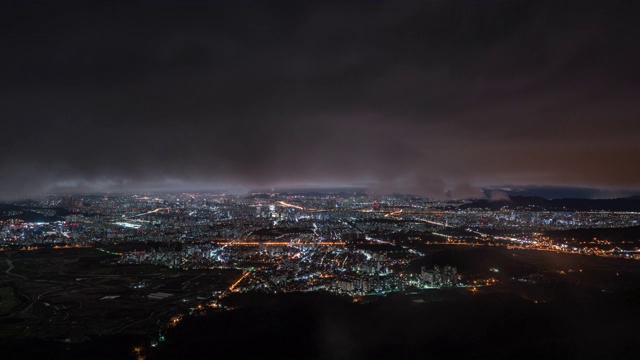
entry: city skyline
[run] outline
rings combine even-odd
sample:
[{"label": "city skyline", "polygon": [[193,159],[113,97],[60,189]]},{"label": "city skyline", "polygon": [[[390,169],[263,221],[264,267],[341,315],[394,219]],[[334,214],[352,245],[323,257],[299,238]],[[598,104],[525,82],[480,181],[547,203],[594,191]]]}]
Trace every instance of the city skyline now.
[{"label": "city skyline", "polygon": [[0,0],[0,249],[0,345],[2,360],[15,359],[383,359],[532,359],[637,358],[637,325],[640,318],[640,137],[640,37],[639,8],[633,1],[563,0],[233,0]]},{"label": "city skyline", "polygon": [[[514,198],[512,202],[480,200],[437,200],[403,195],[371,196],[362,191],[324,192],[271,192],[242,195],[195,193],[164,193],[57,195],[0,204],[0,343],[7,358],[46,358],[85,359],[99,353],[101,358],[138,359],[210,358],[212,353],[222,358],[384,358],[465,357],[495,358],[496,350],[510,358],[529,358],[531,343],[544,358],[562,354],[567,358],[602,357],[635,358],[633,333],[636,324],[640,276],[640,198],[609,200]],[[252,346],[244,346],[248,337],[257,339]]]},{"label": "city skyline", "polygon": [[290,187],[366,186],[380,193],[411,193],[424,196],[480,197],[482,188],[506,186],[565,186],[637,192],[640,182],[633,163],[640,153],[637,95],[639,52],[635,43],[640,32],[628,5],[597,2],[426,2],[398,1],[324,3],[204,2],[11,2],[4,2],[0,16],[5,31],[0,47],[6,55],[1,61],[0,110],[4,136],[0,145],[0,198],[7,199],[33,193],[211,189],[244,189]]}]

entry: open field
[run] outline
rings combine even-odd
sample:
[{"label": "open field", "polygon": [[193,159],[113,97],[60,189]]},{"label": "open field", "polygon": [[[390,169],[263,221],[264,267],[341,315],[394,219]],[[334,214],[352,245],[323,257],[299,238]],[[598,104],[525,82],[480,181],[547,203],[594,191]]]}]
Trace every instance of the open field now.
[{"label": "open field", "polygon": [[9,314],[13,308],[20,304],[20,301],[15,295],[14,289],[10,287],[2,287],[0,290],[0,316],[3,316]]},{"label": "open field", "polygon": [[[87,336],[119,334],[144,334],[153,329],[161,322],[180,312],[188,313],[191,308],[216,291],[225,289],[241,275],[237,270],[194,270],[186,271],[157,266],[116,265],[117,256],[102,252],[95,248],[69,249],[44,249],[33,251],[6,251],[2,253],[0,265],[5,266],[0,273],[0,289],[15,289],[12,305],[1,305],[0,337],[39,337],[43,338],[81,340]],[[171,294],[158,300],[149,299],[148,294],[159,293]],[[15,306],[20,299],[24,299],[19,306]],[[10,263],[11,271],[6,273]]]}]

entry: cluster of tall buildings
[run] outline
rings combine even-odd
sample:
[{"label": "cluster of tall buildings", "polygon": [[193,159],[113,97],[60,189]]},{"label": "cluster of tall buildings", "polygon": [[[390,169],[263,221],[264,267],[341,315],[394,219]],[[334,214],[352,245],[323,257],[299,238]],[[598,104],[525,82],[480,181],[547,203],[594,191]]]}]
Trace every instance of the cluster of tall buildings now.
[{"label": "cluster of tall buildings", "polygon": [[373,275],[359,275],[343,276],[334,281],[328,289],[333,292],[351,295],[361,295],[376,294],[400,291],[407,291],[413,289],[456,286],[460,283],[458,277],[457,268],[449,265],[442,267],[436,266],[431,270],[427,270],[423,267],[421,272],[417,274],[409,273],[394,273],[392,272],[384,274],[380,273]]},{"label": "cluster of tall buildings", "polygon": [[458,284],[458,279],[457,268],[454,266],[450,266],[448,265],[441,268],[436,264],[433,269],[427,271],[424,266],[421,270],[420,277],[423,283],[428,286],[452,286]]}]

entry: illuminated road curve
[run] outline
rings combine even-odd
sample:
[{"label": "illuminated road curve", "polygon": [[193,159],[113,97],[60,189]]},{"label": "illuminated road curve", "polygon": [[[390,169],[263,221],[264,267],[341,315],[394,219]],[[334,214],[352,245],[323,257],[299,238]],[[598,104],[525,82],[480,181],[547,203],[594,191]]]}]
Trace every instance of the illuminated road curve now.
[{"label": "illuminated road curve", "polygon": [[9,267],[5,272],[6,274],[22,278],[22,279],[27,280],[27,278],[21,275],[15,274],[12,272],[11,271],[14,267],[12,261],[9,259],[5,258],[6,262]]}]

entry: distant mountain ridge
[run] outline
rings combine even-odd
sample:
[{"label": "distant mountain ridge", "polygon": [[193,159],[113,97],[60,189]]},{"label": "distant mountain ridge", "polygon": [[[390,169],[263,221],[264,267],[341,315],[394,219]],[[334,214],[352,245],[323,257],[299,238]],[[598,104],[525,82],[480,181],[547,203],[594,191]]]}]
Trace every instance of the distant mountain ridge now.
[{"label": "distant mountain ridge", "polygon": [[534,196],[512,196],[507,200],[498,200],[482,199],[460,206],[460,209],[483,208],[494,210],[507,209],[526,209],[536,211],[546,210],[559,211],[632,211],[630,212],[640,211],[640,197],[636,196],[612,199],[581,199],[575,198],[553,199],[546,199],[542,197]]},{"label": "distant mountain ridge", "polygon": [[640,192],[636,189],[606,189],[578,187],[556,186],[504,186],[502,187],[494,187],[482,189],[486,196],[490,198],[490,194],[495,191],[508,194],[510,196],[526,196],[541,197],[547,199],[604,199],[625,198],[635,196],[640,198]]}]

